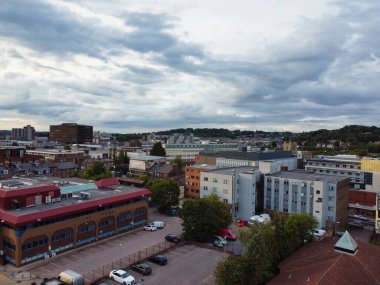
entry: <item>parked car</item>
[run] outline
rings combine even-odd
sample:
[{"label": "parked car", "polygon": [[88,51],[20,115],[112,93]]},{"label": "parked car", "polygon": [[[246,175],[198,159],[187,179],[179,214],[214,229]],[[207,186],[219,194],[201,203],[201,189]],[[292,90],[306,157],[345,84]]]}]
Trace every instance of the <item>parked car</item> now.
[{"label": "parked car", "polygon": [[170,235],[165,236],[165,240],[169,242],[178,243],[181,241],[180,238],[172,234],[168,234]]},{"label": "parked car", "polygon": [[115,281],[124,285],[131,285],[136,284],[135,278],[127,272],[126,271],[121,269],[116,269],[118,270],[112,270],[109,275],[109,277],[110,279]]},{"label": "parked car", "polygon": [[132,265],[131,268],[133,270],[140,273],[141,274],[145,276],[151,274],[152,272],[152,270],[148,263],[141,263],[140,264]]},{"label": "parked car", "polygon": [[242,227],[247,226],[248,222],[249,221],[242,219],[240,219],[236,221],[237,226]]},{"label": "parked car", "polygon": [[223,248],[225,245],[223,242],[218,239],[214,239],[213,242],[213,244],[214,246],[219,248]]},{"label": "parked car", "polygon": [[218,230],[217,234],[223,237],[226,237],[227,240],[235,240],[237,239],[237,235],[232,232],[232,230],[223,228],[222,228]]},{"label": "parked car", "polygon": [[152,256],[148,257],[148,261],[150,261],[150,262],[158,264],[162,266],[167,264],[167,258],[165,256],[161,255],[154,255],[156,256]]},{"label": "parked car", "polygon": [[153,225],[149,224],[151,225],[148,225],[144,226],[144,229],[148,231],[156,231],[157,229],[157,227]]},{"label": "parked car", "polygon": [[154,221],[150,224],[156,227],[158,229],[163,229],[165,226],[165,222],[161,221]]},{"label": "parked car", "polygon": [[227,240],[223,238],[223,237],[218,235],[214,235],[213,238],[214,240],[218,240],[224,244],[225,245],[227,245]]},{"label": "parked car", "polygon": [[314,235],[312,236],[319,237],[317,238],[324,236],[326,234],[326,230],[320,229],[316,229],[314,230],[313,230],[312,234]]}]

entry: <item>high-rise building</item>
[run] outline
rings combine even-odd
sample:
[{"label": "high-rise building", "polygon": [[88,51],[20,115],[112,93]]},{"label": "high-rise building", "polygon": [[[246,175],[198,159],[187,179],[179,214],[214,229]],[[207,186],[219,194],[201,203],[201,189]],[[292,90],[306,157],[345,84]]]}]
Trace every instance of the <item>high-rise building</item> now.
[{"label": "high-rise building", "polygon": [[13,128],[12,131],[12,139],[17,140],[24,140],[31,141],[35,139],[35,128],[30,125],[28,125],[23,128]]},{"label": "high-rise building", "polygon": [[74,123],[63,123],[60,125],[50,125],[49,141],[56,141],[64,144],[83,143],[92,143],[93,135],[93,126],[81,125]]}]

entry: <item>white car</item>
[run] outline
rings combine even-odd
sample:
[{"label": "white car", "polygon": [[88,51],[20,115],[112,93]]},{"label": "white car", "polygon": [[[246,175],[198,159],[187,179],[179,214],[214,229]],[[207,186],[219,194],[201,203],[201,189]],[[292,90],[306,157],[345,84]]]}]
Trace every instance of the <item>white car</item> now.
[{"label": "white car", "polygon": [[115,270],[112,270],[109,275],[109,277],[110,279],[115,281],[124,285],[131,285],[136,284],[135,278],[127,272],[123,270],[119,269]]},{"label": "white car", "polygon": [[157,229],[158,228],[154,225],[151,224],[149,225],[144,226],[144,229],[148,231],[156,231]]},{"label": "white car", "polygon": [[325,235],[326,234],[326,230],[320,229],[316,229],[312,231],[313,236],[314,236],[319,238]]}]

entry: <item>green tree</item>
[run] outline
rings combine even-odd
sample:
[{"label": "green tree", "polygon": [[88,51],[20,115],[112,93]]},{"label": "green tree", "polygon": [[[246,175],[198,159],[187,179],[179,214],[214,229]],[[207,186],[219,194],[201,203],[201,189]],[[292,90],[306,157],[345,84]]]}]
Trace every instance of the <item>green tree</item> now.
[{"label": "green tree", "polygon": [[164,213],[168,210],[173,206],[177,206],[179,203],[179,199],[180,191],[178,185],[174,181],[170,180],[156,180],[146,185],[147,188],[152,191],[152,202],[157,204],[159,213]]},{"label": "green tree", "polygon": [[265,283],[273,277],[278,260],[278,246],[276,246],[275,231],[274,226],[270,223],[261,223],[251,231],[253,231],[252,237],[247,248],[247,256],[250,261],[251,266],[255,269],[254,274],[254,278],[257,282],[261,283]]},{"label": "green tree", "polygon": [[249,260],[245,257],[229,256],[217,264],[214,274],[216,281],[218,285],[244,285],[249,284],[249,272],[254,271],[254,268],[250,267]]},{"label": "green tree", "polygon": [[294,223],[297,229],[298,235],[298,241],[301,247],[304,243],[305,237],[309,231],[310,232],[311,232],[317,227],[318,223],[315,217],[311,215],[304,213],[296,213],[290,215],[287,221],[287,223]]},{"label": "green tree", "polygon": [[149,176],[148,175],[140,174],[142,175],[138,176],[138,179],[144,181],[146,184],[149,180]]},{"label": "green tree", "polygon": [[177,164],[180,171],[183,172],[183,170],[184,164],[182,159],[181,156],[178,155],[174,158],[173,163],[173,164]]},{"label": "green tree", "polygon": [[81,178],[92,180],[96,180],[96,181],[101,179],[113,177],[111,171],[106,169],[103,163],[99,161],[95,161],[92,167],[90,167],[85,171],[81,174],[78,176]]},{"label": "green tree", "polygon": [[129,162],[129,158],[125,153],[124,151],[120,150],[117,156],[117,157],[114,158],[114,161],[116,165],[124,164],[128,164]]},{"label": "green tree", "polygon": [[160,156],[165,157],[166,155],[165,149],[162,146],[161,142],[158,142],[154,144],[153,147],[150,152],[150,155],[155,156]]},{"label": "green tree", "polygon": [[183,220],[182,224],[184,229],[186,239],[202,242],[207,240],[211,236],[216,233],[219,228],[225,227],[231,223],[231,219],[228,206],[220,200],[217,195],[214,194],[207,197],[198,199],[188,200],[183,204],[180,212],[180,216]]}]

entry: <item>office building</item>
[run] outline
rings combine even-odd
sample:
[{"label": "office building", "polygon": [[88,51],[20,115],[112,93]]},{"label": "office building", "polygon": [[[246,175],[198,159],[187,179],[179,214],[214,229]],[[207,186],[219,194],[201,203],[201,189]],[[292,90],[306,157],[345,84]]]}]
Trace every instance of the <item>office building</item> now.
[{"label": "office building", "polygon": [[54,179],[50,182],[45,179],[35,180],[23,178],[0,181],[0,236],[2,240],[0,247],[1,257],[18,267],[42,259],[46,259],[66,251],[145,225],[148,220],[149,211],[147,198],[152,194],[149,190],[127,186],[121,186],[116,178],[104,179],[93,183]]},{"label": "office building", "polygon": [[215,152],[237,150],[238,147],[236,143],[217,144],[213,144],[164,144],[163,146],[166,152],[166,156],[168,160],[174,160],[178,155],[182,160],[182,161],[189,165],[195,163],[198,158],[200,152]]},{"label": "office building", "polygon": [[62,144],[73,144],[92,143],[93,137],[93,126],[81,125],[74,123],[64,123],[60,125],[51,125],[50,127],[49,140],[58,142]]}]

